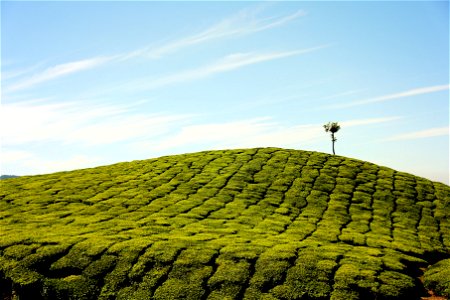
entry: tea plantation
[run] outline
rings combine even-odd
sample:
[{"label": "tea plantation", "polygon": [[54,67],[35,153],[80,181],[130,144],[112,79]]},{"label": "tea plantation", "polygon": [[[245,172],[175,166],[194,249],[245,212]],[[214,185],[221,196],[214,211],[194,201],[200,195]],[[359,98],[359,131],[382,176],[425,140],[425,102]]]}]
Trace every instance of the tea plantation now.
[{"label": "tea plantation", "polygon": [[435,295],[450,296],[450,187],[445,185],[362,161],[321,153],[273,148],[213,151],[171,156],[76,171],[1,180],[0,186],[0,299],[330,299],[419,299],[432,290]]}]

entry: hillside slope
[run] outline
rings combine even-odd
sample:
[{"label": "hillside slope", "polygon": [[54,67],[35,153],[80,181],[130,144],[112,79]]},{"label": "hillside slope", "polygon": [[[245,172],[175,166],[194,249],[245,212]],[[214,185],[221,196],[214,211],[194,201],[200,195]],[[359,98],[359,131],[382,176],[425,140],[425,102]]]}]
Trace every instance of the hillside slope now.
[{"label": "hillside slope", "polygon": [[427,293],[419,278],[423,278],[426,288],[450,296],[450,187],[445,185],[361,161],[321,153],[270,148],[212,151],[167,157],[62,173],[2,180],[0,184],[0,294],[2,298],[39,299],[350,299],[419,299]]}]

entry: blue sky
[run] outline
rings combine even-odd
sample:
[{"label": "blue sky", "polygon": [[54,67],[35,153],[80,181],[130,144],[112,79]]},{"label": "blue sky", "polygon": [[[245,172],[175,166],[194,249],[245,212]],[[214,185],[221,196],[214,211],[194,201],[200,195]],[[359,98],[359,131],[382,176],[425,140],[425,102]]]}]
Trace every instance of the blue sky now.
[{"label": "blue sky", "polygon": [[25,2],[1,1],[1,174],[39,174],[203,150],[271,146],[331,153],[331,139],[321,126],[329,121],[338,121],[341,125],[336,146],[337,154],[365,160],[449,184],[449,2],[92,2]]}]

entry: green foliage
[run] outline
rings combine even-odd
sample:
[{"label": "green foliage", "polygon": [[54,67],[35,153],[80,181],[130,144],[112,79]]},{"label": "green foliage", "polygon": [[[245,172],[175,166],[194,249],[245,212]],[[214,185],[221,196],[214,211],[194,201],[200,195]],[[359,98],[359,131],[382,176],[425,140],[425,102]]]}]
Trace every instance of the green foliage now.
[{"label": "green foliage", "polygon": [[383,271],[378,277],[381,282],[381,285],[379,291],[382,296],[387,299],[392,299],[405,298],[408,296],[412,297],[416,294],[415,291],[415,284],[413,278],[404,274],[398,272],[392,271]]},{"label": "green foliage", "polygon": [[98,283],[83,276],[77,275],[70,275],[63,278],[52,279],[54,278],[46,279],[43,285],[43,297],[50,299],[60,299],[81,300],[85,300],[96,299],[95,295],[98,293]]},{"label": "green foliage", "polygon": [[305,249],[301,249],[297,259],[292,267],[288,269],[285,282],[274,289],[275,296],[281,298],[295,299],[304,297],[308,297],[314,299],[324,299],[329,297],[331,291],[330,280],[332,276],[332,273],[337,264],[332,256],[328,258],[324,255],[322,256],[319,251],[311,248],[307,248]]},{"label": "green foliage", "polygon": [[432,290],[438,295],[443,296],[450,298],[450,259],[444,259],[433,265],[428,268],[424,274],[424,284],[427,289]]},{"label": "green foliage", "polygon": [[0,294],[5,297],[56,299],[366,299],[411,299],[423,292],[418,281],[420,269],[432,264],[423,275],[424,287],[449,298],[450,218],[450,190],[448,186],[365,162],[321,153],[270,148],[209,151],[113,165],[91,169],[37,176],[27,176],[0,181]]}]

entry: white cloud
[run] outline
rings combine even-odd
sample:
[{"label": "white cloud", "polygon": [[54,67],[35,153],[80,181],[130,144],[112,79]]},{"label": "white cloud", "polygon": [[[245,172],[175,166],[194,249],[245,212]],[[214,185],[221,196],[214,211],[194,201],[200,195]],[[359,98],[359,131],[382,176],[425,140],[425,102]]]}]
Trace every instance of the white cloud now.
[{"label": "white cloud", "polygon": [[[45,147],[53,141],[57,147],[67,144],[83,145],[87,146],[121,144],[132,148],[133,153],[143,153],[147,156],[213,149],[241,148],[271,146],[290,148],[300,147],[305,149],[324,139],[322,124],[285,125],[269,117],[265,117],[234,121],[196,124],[192,115],[144,114],[136,113],[131,107],[109,105],[87,106],[71,103],[62,105],[37,102],[18,104],[6,104],[2,106],[2,115],[0,128],[9,128],[0,134],[6,150],[2,154],[2,166],[13,167],[15,173],[23,169],[29,174],[44,173],[94,166],[104,163],[99,157],[78,155],[51,160],[33,152],[23,151],[24,147],[31,148],[32,143],[39,142]],[[359,126],[394,121],[399,117],[375,118],[351,120],[340,122],[345,127]],[[18,126],[4,126],[10,121]]]},{"label": "white cloud", "polygon": [[[29,77],[7,85],[4,88],[4,92],[7,93],[29,88],[38,84],[65,76],[69,74],[97,67],[106,63],[114,61],[124,61],[138,57],[159,58],[165,55],[178,51],[183,48],[217,39],[235,37],[246,35],[262,31],[281,26],[305,14],[301,10],[286,16],[261,19],[254,18],[259,9],[248,9],[242,11],[235,15],[228,18],[197,34],[191,35],[158,47],[147,47],[126,53],[110,56],[100,56],[87,59],[64,63],[50,67]],[[17,70],[2,74],[3,80],[14,78],[34,70],[37,67],[32,67],[24,70]]]},{"label": "white cloud", "polygon": [[33,157],[32,153],[27,151],[17,150],[12,151],[1,149],[0,156],[0,161],[2,164],[5,163],[10,163],[24,160]]},{"label": "white cloud", "polygon": [[216,63],[207,67],[202,70],[205,74],[223,72],[233,70],[244,66],[277,59],[304,54],[325,48],[326,46],[319,46],[310,48],[292,51],[283,52],[261,53],[263,54],[251,53],[237,53],[229,55],[224,58]]},{"label": "white cloud", "polygon": [[219,73],[228,72],[245,66],[288,57],[304,54],[322,49],[328,47],[325,45],[316,47],[292,51],[264,53],[238,53],[227,56],[211,64],[202,67],[184,71],[156,79],[152,78],[141,79],[118,87],[119,89],[123,88],[135,91],[136,89],[149,90],[159,88],[168,85],[196,80],[208,77]]},{"label": "white cloud", "polygon": [[16,175],[45,174],[62,171],[67,171],[97,166],[101,164],[102,159],[98,157],[87,156],[83,155],[74,155],[67,158],[59,159],[44,159],[36,157],[26,159],[14,165],[16,170],[21,169],[25,166],[27,171],[24,174],[14,173]]},{"label": "white cloud", "polygon": [[377,124],[382,123],[389,122],[401,119],[403,117],[396,116],[394,117],[374,118],[358,119],[357,119],[346,121],[339,122],[342,128],[349,127],[359,126],[364,125]]},{"label": "white cloud", "polygon": [[370,104],[375,103],[389,101],[402,98],[415,96],[419,95],[432,93],[449,90],[450,85],[439,85],[413,89],[406,91],[398,93],[381,96],[364,100],[346,103],[333,105],[328,106],[327,108],[345,108],[350,107]]},{"label": "white cloud", "polygon": [[39,104],[31,101],[27,103],[9,104],[2,104],[0,111],[0,125],[2,142],[7,145],[12,145],[43,140],[48,140],[55,136],[62,135],[71,126],[69,122],[64,121],[65,112],[69,106],[68,104]]},{"label": "white cloud", "polygon": [[[135,147],[161,153],[178,153],[177,149],[196,148],[195,150],[241,148],[270,146],[285,147],[300,147],[305,148],[305,145],[309,145],[323,139],[323,129],[322,124],[308,124],[287,126],[268,117],[229,122],[200,124],[186,126],[180,129],[178,133],[152,142],[145,142],[136,144]],[[339,123],[345,127],[360,126],[393,121],[398,119],[398,117],[393,117],[389,118],[375,118],[351,120]]]},{"label": "white cloud", "polygon": [[[2,68],[1,73],[1,80],[3,81],[10,80],[14,78],[23,76],[30,73],[34,72],[39,69],[43,66],[43,63],[39,63],[25,68],[20,69],[8,70],[6,70],[6,71]],[[4,67],[3,60],[2,63],[2,67],[3,67]]]},{"label": "white cloud", "polygon": [[24,103],[10,104],[2,104],[0,111],[1,118],[0,123],[2,143],[6,146],[15,146],[35,142],[47,143],[52,142],[58,142],[68,144],[78,143],[89,145],[111,143],[138,138],[153,136],[163,133],[173,123],[190,117],[186,115],[145,114],[135,112],[132,105],[124,106],[111,104],[95,105],[75,104],[77,103],[55,104],[29,101]]},{"label": "white cloud", "polygon": [[56,160],[38,161],[29,161],[30,167],[37,171],[34,173],[50,173],[58,171],[67,171],[84,168],[92,167],[93,164],[97,163],[101,159],[94,157],[88,157],[84,155],[74,155],[67,159]]},{"label": "white cloud", "polygon": [[432,128],[424,130],[412,132],[404,134],[394,136],[387,139],[385,140],[388,141],[411,140],[418,139],[441,136],[445,136],[449,135],[449,128],[447,127],[440,127],[436,128]]},{"label": "white cloud", "polygon": [[135,139],[150,138],[166,133],[175,122],[188,118],[186,115],[149,115],[137,114],[124,117],[118,117],[105,120],[98,122],[79,128],[73,130],[65,136],[67,143],[74,143],[81,142],[87,145],[106,144],[110,144],[123,141],[127,141]]},{"label": "white cloud", "polygon": [[96,67],[110,61],[114,59],[114,57],[96,57],[94,58],[70,62],[61,64],[48,68],[43,71],[32,76],[28,78],[5,87],[4,92],[6,93],[28,88],[41,83],[61,77],[69,74]]},{"label": "white cloud", "polygon": [[240,147],[246,148],[251,147],[266,147],[273,146],[286,148],[295,147],[295,146],[304,148],[322,138],[322,130],[321,126],[313,125],[308,125],[284,126],[279,125],[268,131],[255,136],[250,136],[242,140]]},{"label": "white cloud", "polygon": [[238,13],[237,14],[227,18],[205,30],[197,34],[194,34],[166,44],[157,48],[147,47],[129,53],[123,54],[121,59],[129,59],[134,57],[143,56],[151,58],[159,58],[165,55],[178,51],[183,48],[194,45],[224,38],[238,37],[262,31],[281,26],[306,14],[302,11],[298,11],[287,16],[259,19],[255,17],[259,9],[250,9],[243,10]]},{"label": "white cloud", "polygon": [[258,118],[248,120],[220,123],[212,123],[186,126],[181,129],[179,133],[160,140],[155,143],[145,143],[150,146],[151,146],[152,150],[159,151],[169,150],[187,145],[208,144],[209,146],[218,147],[223,143],[230,143],[235,145],[240,143],[246,138],[254,136],[271,129],[273,125],[270,121],[270,118]]}]

